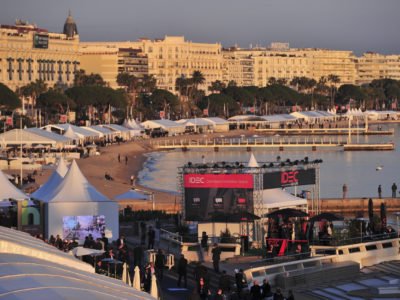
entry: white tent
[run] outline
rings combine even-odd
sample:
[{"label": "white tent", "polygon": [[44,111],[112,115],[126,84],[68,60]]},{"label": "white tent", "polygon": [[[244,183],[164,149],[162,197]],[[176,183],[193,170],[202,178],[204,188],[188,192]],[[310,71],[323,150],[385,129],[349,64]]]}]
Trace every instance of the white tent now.
[{"label": "white tent", "polygon": [[67,217],[73,218],[83,217],[98,217],[105,220],[105,226],[112,234],[112,238],[117,238],[119,234],[118,203],[109,199],[98,191],[89,183],[80,170],[76,162],[73,161],[67,173],[61,182],[50,191],[47,197],[42,197],[42,201],[47,202],[47,206],[45,219],[46,229],[46,237],[59,234],[60,236],[67,237],[69,230],[67,224],[62,224]]},{"label": "white tent", "polygon": [[24,300],[39,299],[45,300],[54,299],[87,299],[108,300],[117,299],[135,300],[155,299],[150,295],[127,286],[120,281],[103,275],[95,274],[94,269],[90,264],[85,263],[74,257],[26,233],[0,226],[0,263],[1,267],[0,286],[0,298]]},{"label": "white tent", "polygon": [[259,165],[253,153],[252,152],[248,163],[248,167],[256,168],[260,166]]},{"label": "white tent", "polygon": [[293,208],[303,206],[307,206],[307,199],[300,198],[293,195],[279,188],[274,189],[267,189],[262,191],[264,213],[266,213],[272,209]]},{"label": "white tent", "polygon": [[81,139],[80,138],[73,130],[71,126],[68,126],[64,134],[63,135],[63,136],[73,140],[77,142],[80,142]]},{"label": "white tent", "polygon": [[37,190],[33,193],[32,192],[31,197],[40,200],[45,201],[41,199],[49,199],[51,196],[51,194],[60,183],[65,176],[68,170],[68,168],[63,158],[61,157],[60,157],[56,170],[55,170],[45,184],[44,184]]},{"label": "white tent", "polygon": [[26,195],[12,184],[8,179],[4,173],[0,170],[0,201],[8,201],[8,199],[22,200],[30,198]]}]

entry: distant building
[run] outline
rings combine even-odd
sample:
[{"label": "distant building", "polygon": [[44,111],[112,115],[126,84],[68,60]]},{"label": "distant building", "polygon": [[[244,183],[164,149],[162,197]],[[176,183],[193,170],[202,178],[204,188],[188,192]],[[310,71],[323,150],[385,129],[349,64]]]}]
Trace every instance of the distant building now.
[{"label": "distant building", "polygon": [[129,50],[127,55],[126,49],[133,49],[141,50],[142,55],[138,52],[138,57],[130,56],[132,60],[140,63],[136,66],[145,72],[144,60],[140,62],[140,55],[147,57],[148,73],[156,78],[158,88],[167,90],[174,93],[176,78],[183,76],[190,77],[194,71],[199,71],[205,76],[205,83],[198,87],[206,91],[213,81],[222,80],[222,57],[220,44],[196,43],[189,41],[185,41],[184,37],[180,36],[175,37],[171,36],[167,36],[163,39],[150,40],[145,38],[132,42],[87,42],[81,43],[80,47],[82,56],[82,68],[88,73],[94,72],[98,73],[113,87],[116,83],[116,76],[122,71],[128,69],[129,56],[133,54],[132,50]]},{"label": "distant building", "polygon": [[79,37],[76,24],[70,13],[64,25],[64,33],[56,33],[48,32],[48,30],[39,28],[35,25],[19,20],[17,20],[15,25],[0,25],[0,82],[15,90],[20,87],[40,79],[47,83],[48,86],[59,84],[68,86],[73,84],[74,74],[79,68]]}]

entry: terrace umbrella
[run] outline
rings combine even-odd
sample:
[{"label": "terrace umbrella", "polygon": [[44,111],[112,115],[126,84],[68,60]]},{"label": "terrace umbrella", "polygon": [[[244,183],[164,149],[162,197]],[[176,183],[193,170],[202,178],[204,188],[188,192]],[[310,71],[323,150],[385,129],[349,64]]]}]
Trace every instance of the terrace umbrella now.
[{"label": "terrace umbrella", "polygon": [[310,222],[318,222],[323,220],[330,221],[336,221],[343,220],[343,218],[336,215],[332,213],[323,213],[316,215],[310,218]]},{"label": "terrace umbrella", "polygon": [[151,280],[151,284],[150,295],[156,299],[160,298],[159,297],[157,284],[157,280],[155,274],[153,274]]},{"label": "terrace umbrella", "polygon": [[279,216],[290,217],[307,217],[308,215],[307,213],[303,211],[290,208],[285,208],[287,209],[281,209],[267,214],[263,217],[270,218],[275,218]]},{"label": "terrace umbrella", "polygon": [[386,205],[383,203],[382,202],[380,208],[381,218],[382,230],[384,230],[385,229],[387,225],[386,210]]},{"label": "terrace umbrella", "polygon": [[130,286],[132,286],[132,284],[129,273],[129,268],[127,264],[128,263],[124,263],[123,265],[122,280],[124,283]]},{"label": "terrace umbrella", "polygon": [[140,270],[138,266],[136,266],[134,270],[134,271],[133,288],[139,291],[141,290],[140,272]]}]

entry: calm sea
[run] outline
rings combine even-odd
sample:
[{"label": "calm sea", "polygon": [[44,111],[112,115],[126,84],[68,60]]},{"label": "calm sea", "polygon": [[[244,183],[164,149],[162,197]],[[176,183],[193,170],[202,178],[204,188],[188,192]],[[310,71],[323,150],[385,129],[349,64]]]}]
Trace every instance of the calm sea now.
[{"label": "calm sea", "polygon": [[[302,159],[307,155],[310,160],[317,159],[322,159],[320,178],[320,190],[321,198],[336,198],[341,197],[343,183],[348,184],[348,197],[377,197],[378,184],[382,184],[383,197],[391,197],[391,186],[395,182],[400,189],[400,141],[399,124],[383,125],[383,129],[394,128],[396,134],[388,136],[352,136],[353,142],[387,142],[394,141],[397,149],[393,151],[370,151],[346,152],[339,150],[304,151],[294,150],[281,151],[261,150],[254,149],[253,152],[258,162],[264,162],[275,161],[278,155],[282,160],[291,159]],[[178,150],[150,153],[148,159],[139,175],[140,184],[154,189],[172,192],[177,192],[177,168],[190,161],[200,164],[203,154],[207,162],[219,162],[223,161],[230,162],[247,162],[250,156],[249,152],[241,150],[224,150],[220,149],[220,153],[211,150],[197,151],[192,150],[185,152]],[[381,170],[377,171],[376,166],[382,166]]]}]

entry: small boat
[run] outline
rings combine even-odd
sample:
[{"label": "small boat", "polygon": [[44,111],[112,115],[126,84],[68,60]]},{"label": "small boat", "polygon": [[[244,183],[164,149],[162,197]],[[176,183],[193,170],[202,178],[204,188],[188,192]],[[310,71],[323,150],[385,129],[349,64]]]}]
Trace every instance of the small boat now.
[{"label": "small boat", "polygon": [[376,171],[379,171],[383,169],[383,166],[381,165],[376,167]]}]

